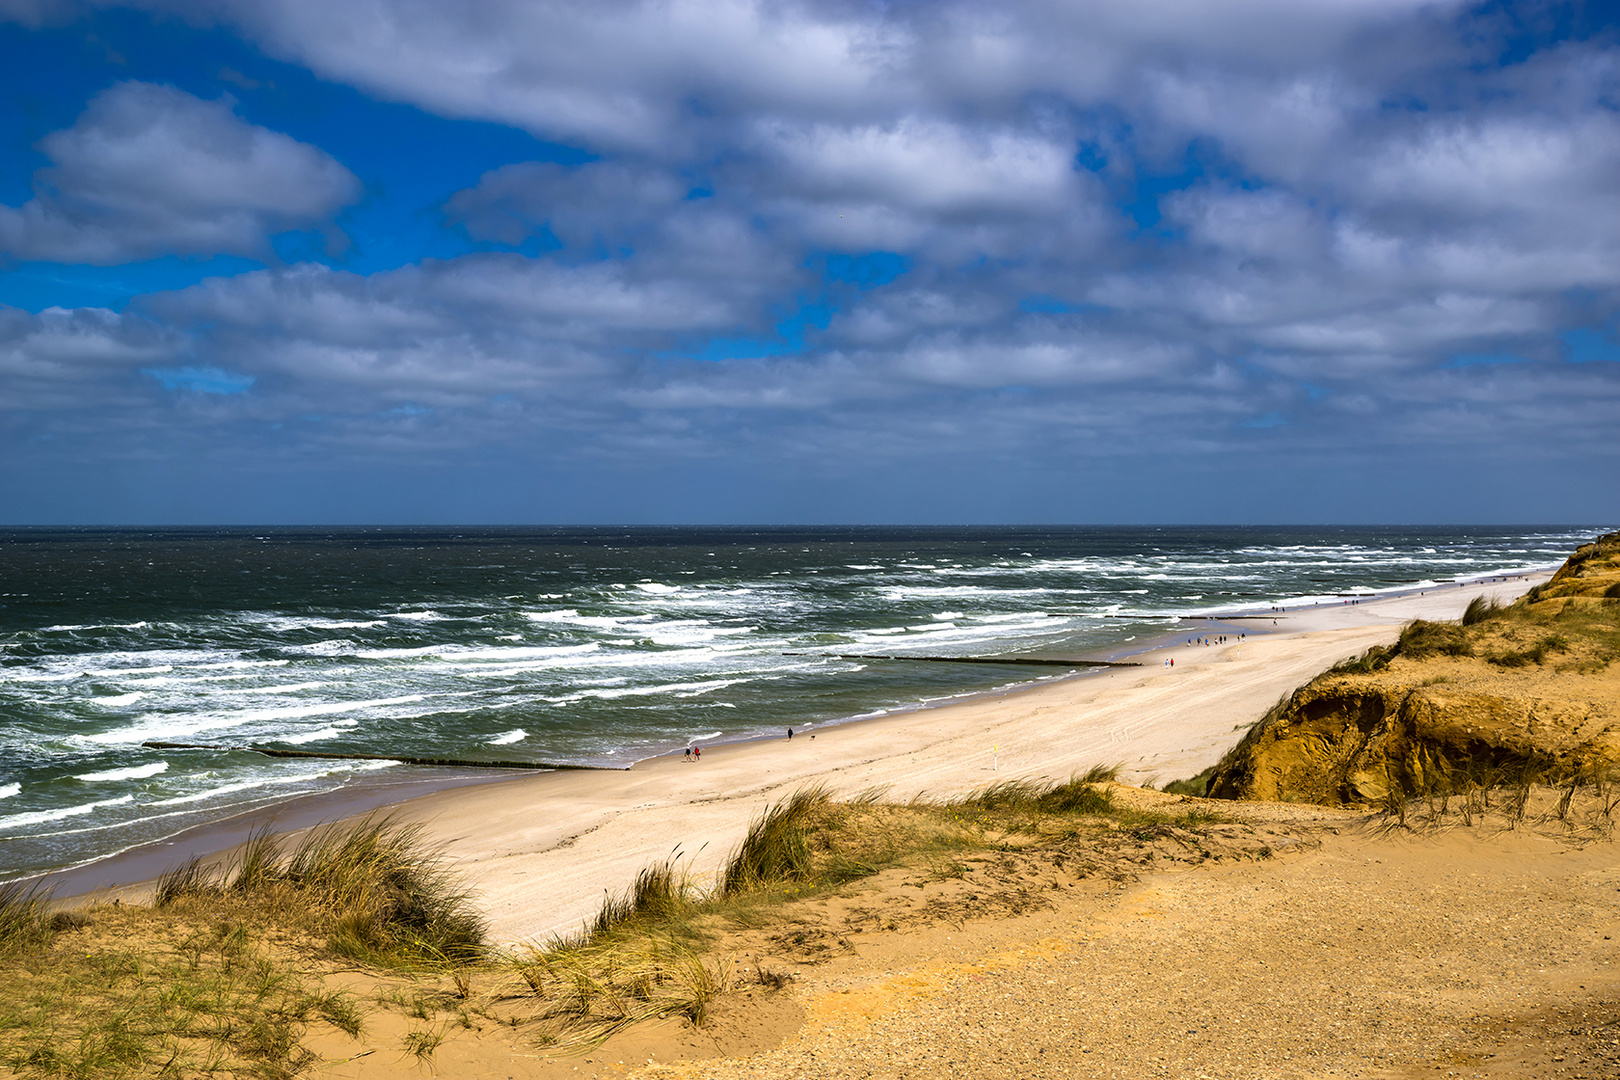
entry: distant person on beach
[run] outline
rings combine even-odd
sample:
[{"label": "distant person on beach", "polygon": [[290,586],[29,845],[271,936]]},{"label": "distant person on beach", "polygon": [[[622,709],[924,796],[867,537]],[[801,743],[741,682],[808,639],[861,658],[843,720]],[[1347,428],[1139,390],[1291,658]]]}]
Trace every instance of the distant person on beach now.
[{"label": "distant person on beach", "polygon": [[686,747],[684,755],[684,760],[689,763],[692,759],[692,747]]},{"label": "distant person on beach", "polygon": [[701,756],[701,746],[694,746],[692,749],[693,761],[699,761]]},{"label": "distant person on beach", "polygon": [[790,726],[787,730],[787,738],[790,742],[794,733],[792,728]]}]

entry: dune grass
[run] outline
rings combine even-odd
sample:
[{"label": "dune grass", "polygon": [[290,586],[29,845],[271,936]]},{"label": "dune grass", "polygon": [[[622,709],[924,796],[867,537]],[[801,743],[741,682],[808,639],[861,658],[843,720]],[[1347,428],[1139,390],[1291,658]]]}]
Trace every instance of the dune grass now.
[{"label": "dune grass", "polygon": [[[161,875],[153,907],[105,905],[79,912],[50,914],[48,896],[23,884],[0,885],[0,954],[6,957],[9,978],[0,984],[0,1064],[21,1076],[47,1078],[214,1075],[290,1077],[313,1063],[301,1040],[312,1025],[324,1024],[357,1037],[365,1024],[365,1009],[349,994],[327,991],[313,969],[356,959],[385,970],[444,971],[481,959],[483,923],[416,827],[373,815],[353,823],[322,825],[291,846],[267,829],[256,830],[231,859],[216,865],[193,859]],[[431,1055],[430,1040],[419,1040],[414,1052]]]},{"label": "dune grass", "polygon": [[333,953],[385,966],[430,966],[468,962],[479,958],[485,923],[445,869],[440,854],[424,847],[420,825],[400,824],[387,816],[369,815],[352,823],[334,823],[314,828],[288,851],[282,840],[265,828],[254,832],[232,860],[215,866],[193,858],[160,877],[155,902],[161,908],[199,899],[212,902],[235,901],[272,913],[279,923],[294,923],[323,936]]}]

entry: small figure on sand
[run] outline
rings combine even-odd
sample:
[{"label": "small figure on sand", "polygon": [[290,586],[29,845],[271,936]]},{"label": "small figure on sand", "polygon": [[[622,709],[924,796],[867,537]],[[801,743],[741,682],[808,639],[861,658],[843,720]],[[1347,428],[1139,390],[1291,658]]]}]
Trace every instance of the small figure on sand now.
[{"label": "small figure on sand", "polygon": [[692,752],[693,760],[696,761],[700,760],[701,754],[701,750],[700,746],[693,745]]},{"label": "small figure on sand", "polygon": [[790,726],[787,730],[787,740],[791,741],[794,733],[792,728]]},{"label": "small figure on sand", "polygon": [[692,761],[693,754],[691,747],[686,747],[684,755],[684,760],[688,763]]}]

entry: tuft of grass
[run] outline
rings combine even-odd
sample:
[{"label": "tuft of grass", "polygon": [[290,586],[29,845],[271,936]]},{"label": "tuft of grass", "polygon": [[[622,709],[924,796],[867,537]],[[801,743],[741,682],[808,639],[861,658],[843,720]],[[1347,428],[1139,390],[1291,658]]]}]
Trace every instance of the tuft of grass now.
[{"label": "tuft of grass", "polygon": [[727,862],[721,877],[719,893],[722,898],[735,897],[766,883],[788,881],[807,881],[812,874],[813,862],[809,839],[810,829],[829,803],[831,797],[825,787],[818,785],[798,790],[784,802],[773,805],[752,823],[742,842]]},{"label": "tuft of grass", "polygon": [[1416,660],[1430,655],[1473,656],[1473,648],[1469,636],[1460,625],[1419,620],[1415,620],[1403,629],[1396,646],[1397,653]]},{"label": "tuft of grass", "polygon": [[55,929],[49,909],[50,893],[35,882],[11,881],[0,885],[0,955],[10,955],[45,945],[51,940]]},{"label": "tuft of grass", "polygon": [[1394,653],[1393,649],[1373,645],[1359,656],[1341,662],[1328,670],[1325,674],[1332,675],[1355,674],[1371,674],[1387,667]]},{"label": "tuft of grass", "polygon": [[1214,764],[1193,777],[1188,779],[1169,782],[1161,789],[1165,793],[1196,797],[1206,797],[1209,783],[1219,766]]},{"label": "tuft of grass", "polygon": [[396,822],[392,817],[369,815],[352,824],[334,823],[311,830],[292,851],[284,869],[266,879],[267,887],[284,883],[314,902],[333,924],[328,944],[339,954],[386,965],[437,965],[467,962],[480,956],[486,924],[447,871],[440,854],[423,846],[421,826]]},{"label": "tuft of grass", "polygon": [[1488,598],[1481,595],[1473,598],[1467,606],[1461,618],[1461,625],[1470,626],[1500,617],[1505,609],[1493,598]]},{"label": "tuft of grass", "polygon": [[629,892],[619,897],[608,897],[589,930],[590,937],[607,934],[635,921],[674,922],[682,918],[691,908],[690,884],[685,873],[679,870],[673,859],[642,868]]},{"label": "tuft of grass", "polygon": [[1120,768],[1116,766],[1097,766],[1062,783],[1030,779],[1001,781],[945,805],[994,812],[1012,812],[1024,814],[1105,814],[1113,809],[1113,799],[1102,785],[1116,779]]}]

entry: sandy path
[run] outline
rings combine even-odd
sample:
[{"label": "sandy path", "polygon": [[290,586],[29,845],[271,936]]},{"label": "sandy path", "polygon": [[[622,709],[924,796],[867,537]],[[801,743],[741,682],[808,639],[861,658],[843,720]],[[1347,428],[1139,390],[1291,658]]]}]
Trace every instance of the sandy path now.
[{"label": "sandy path", "polygon": [[1144,655],[1141,669],[1123,669],[873,721],[818,729],[816,737],[714,747],[694,766],[677,757],[646,761],[625,772],[549,774],[495,785],[443,792],[406,804],[402,812],[424,823],[470,881],[499,941],[524,941],[576,929],[596,912],[605,890],[622,890],[646,864],[677,853],[699,877],[711,873],[763,806],[806,783],[822,783],[846,795],[878,786],[896,796],[956,794],[1001,779],[1029,776],[1061,777],[1096,764],[1123,763],[1125,780],[1185,778],[1213,764],[1275,700],[1339,660],[1395,638],[1401,624],[1414,617],[1455,618],[1474,595],[1515,596],[1547,574],[1508,583],[1445,588],[1389,600],[1285,613],[1274,631],[1237,644],[1236,635],[1261,623],[1231,623],[1232,642],[1220,647],[1181,646]]}]

